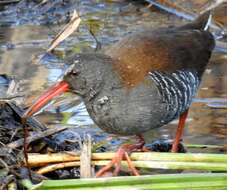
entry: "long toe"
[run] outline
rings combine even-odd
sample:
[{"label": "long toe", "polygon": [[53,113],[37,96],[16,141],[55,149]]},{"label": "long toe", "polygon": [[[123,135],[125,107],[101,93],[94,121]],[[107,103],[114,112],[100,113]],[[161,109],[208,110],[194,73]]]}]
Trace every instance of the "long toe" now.
[{"label": "long toe", "polygon": [[130,153],[136,150],[137,151],[142,149],[144,145],[145,142],[142,136],[141,135],[137,135],[138,141],[136,144],[127,144],[120,146],[114,157],[108,165],[107,165],[102,168],[96,173],[96,177],[100,177],[105,175],[105,173],[109,171],[113,168],[115,168],[113,172],[113,176],[118,176],[119,173],[121,169],[121,162],[124,158],[126,160],[128,165],[129,169],[133,175],[138,176],[139,174],[139,173],[135,167],[129,156]]},{"label": "long toe", "polygon": [[103,167],[96,173],[96,177],[100,177],[104,176],[104,174],[111,170],[114,165],[113,160],[112,161],[107,164],[107,165]]},{"label": "long toe", "polygon": [[125,152],[125,157],[129,168],[132,173],[132,175],[137,176],[139,176],[140,175],[138,171],[135,167],[130,158],[127,152]]}]

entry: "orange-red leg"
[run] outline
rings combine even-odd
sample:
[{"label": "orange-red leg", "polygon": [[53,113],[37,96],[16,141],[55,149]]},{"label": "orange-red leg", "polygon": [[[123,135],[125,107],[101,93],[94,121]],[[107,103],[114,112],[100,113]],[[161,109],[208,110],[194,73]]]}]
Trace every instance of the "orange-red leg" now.
[{"label": "orange-red leg", "polygon": [[115,157],[111,160],[109,164],[108,164],[102,168],[96,173],[96,177],[100,177],[104,175],[104,174],[112,169],[112,167],[114,167],[113,176],[117,176],[121,169],[121,161],[125,158],[129,167],[129,168],[133,175],[139,175],[139,173],[132,162],[128,154],[129,154],[134,151],[139,150],[144,146],[145,142],[142,136],[141,135],[137,135],[138,139],[138,142],[135,144],[126,144],[121,146],[116,153]]},{"label": "orange-red leg", "polygon": [[178,125],[175,139],[172,146],[171,152],[176,153],[174,152],[178,152],[178,147],[182,136],[185,123],[188,113],[188,108],[184,113],[180,115],[179,121]]}]

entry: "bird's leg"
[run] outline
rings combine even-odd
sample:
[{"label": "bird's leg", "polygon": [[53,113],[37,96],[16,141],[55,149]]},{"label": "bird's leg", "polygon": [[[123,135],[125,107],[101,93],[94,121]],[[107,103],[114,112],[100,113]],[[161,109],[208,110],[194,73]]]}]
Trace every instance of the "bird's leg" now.
[{"label": "bird's leg", "polygon": [[131,171],[133,175],[139,175],[139,173],[132,162],[129,156],[130,153],[134,151],[141,150],[145,143],[143,136],[142,138],[142,135],[137,135],[138,140],[136,144],[127,144],[120,146],[120,147],[117,151],[114,157],[110,162],[110,163],[105,166],[99,170],[96,174],[96,177],[100,177],[104,175],[106,172],[112,169],[113,166],[115,168],[112,175],[117,176],[121,169],[121,161],[124,159],[126,159],[128,166]]},{"label": "bird's leg", "polygon": [[179,121],[178,125],[175,139],[172,145],[172,147],[171,152],[175,153],[178,152],[178,147],[182,136],[185,123],[188,113],[188,108],[185,112],[180,115]]}]

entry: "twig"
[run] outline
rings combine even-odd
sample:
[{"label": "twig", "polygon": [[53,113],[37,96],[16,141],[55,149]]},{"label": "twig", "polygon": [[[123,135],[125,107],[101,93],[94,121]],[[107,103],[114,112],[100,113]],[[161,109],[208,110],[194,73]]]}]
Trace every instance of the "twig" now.
[{"label": "twig", "polygon": [[38,174],[42,174],[52,172],[50,171],[55,171],[55,170],[64,168],[69,167],[71,167],[80,166],[80,162],[78,161],[74,162],[69,162],[61,163],[53,164],[43,167],[38,170],[37,171]]},{"label": "twig", "polygon": [[[196,17],[198,17],[198,12],[197,14],[186,10],[175,3],[173,3],[168,0],[145,0],[149,3],[159,8],[177,16],[191,21],[195,20]],[[215,37],[216,36],[217,39],[223,38],[223,28],[219,26],[220,25],[214,22],[213,22],[208,26],[215,30],[214,31],[213,33]],[[226,45],[224,42],[219,42],[221,43],[216,43],[216,45],[215,50],[223,52],[227,52]]]},{"label": "twig", "polygon": [[51,163],[61,162],[78,161],[80,160],[80,153],[72,152],[68,152],[64,153],[60,153],[44,154],[29,153],[28,156],[28,162],[31,167],[36,167],[41,165],[45,165]]},{"label": "twig", "polygon": [[91,137],[90,135],[86,135],[84,139],[84,141],[82,145],[81,153],[80,158],[80,174],[81,178],[87,178],[92,177],[91,160]]},{"label": "twig", "polygon": [[91,28],[92,27],[89,27],[89,31],[91,35],[94,39],[96,43],[95,51],[101,50],[102,46],[102,45],[98,40]]},{"label": "twig", "polygon": [[[46,130],[47,131],[38,132],[34,135],[31,136],[27,138],[27,142],[28,144],[34,141],[56,133],[64,130],[68,128],[69,127],[61,127],[57,126],[57,127]],[[23,145],[24,139],[25,138],[22,138],[18,140],[10,143],[6,145],[9,149],[10,148],[14,149],[19,147]]]},{"label": "twig", "polygon": [[[216,154],[194,153],[170,153],[148,152],[135,152],[137,153],[132,153],[130,156],[131,160],[138,161],[142,161],[140,160],[147,161],[170,161],[189,162],[210,162],[223,163],[227,164],[227,155],[225,154]],[[36,167],[41,165],[45,165],[49,163],[66,162],[80,161],[80,155],[79,153],[71,152],[65,152],[67,153],[63,153],[41,154],[28,154],[28,162],[31,167]],[[114,157],[115,153],[109,152],[105,153],[92,153],[92,160],[110,160]]]},{"label": "twig", "polygon": [[157,7],[164,10],[168,12],[176,15],[185,19],[193,21],[196,16],[194,13],[190,12],[176,4],[177,3],[173,3],[168,0],[145,0],[149,3],[156,6]]},{"label": "twig", "polygon": [[[193,170],[212,171],[227,171],[227,165],[226,163],[206,162],[191,162],[183,161],[185,162],[177,161],[161,161],[155,160],[157,161],[132,161],[132,162],[135,167],[142,168],[161,169],[170,169],[179,170],[177,169],[184,170]],[[37,173],[42,174],[50,172],[56,170],[56,169],[60,169],[68,167],[73,167],[80,166],[80,162],[78,161],[74,161],[76,162],[69,162],[54,164],[46,166],[43,167],[38,170]],[[110,160],[98,160],[96,161],[92,161],[92,165],[101,166],[107,165],[108,164]],[[121,163],[124,168],[128,167],[127,161],[122,161]]]},{"label": "twig", "polygon": [[206,6],[202,7],[202,9],[201,13],[203,13],[209,10],[211,10],[218,6],[224,2],[227,2],[226,0],[214,0],[216,1],[212,1],[212,3],[208,4],[208,3],[204,5]]}]

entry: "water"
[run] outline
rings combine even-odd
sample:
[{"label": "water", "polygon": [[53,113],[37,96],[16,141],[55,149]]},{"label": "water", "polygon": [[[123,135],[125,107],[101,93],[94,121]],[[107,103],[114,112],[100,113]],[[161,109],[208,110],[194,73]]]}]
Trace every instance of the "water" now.
[{"label": "water", "polygon": [[[91,52],[95,51],[96,43],[89,31],[90,28],[104,48],[116,41],[126,34],[135,31],[148,27],[156,28],[161,26],[174,25],[178,25],[187,21],[161,11],[161,12],[153,8],[149,9],[146,5],[140,4],[134,4],[126,2],[118,3],[114,3],[102,0],[96,1],[82,0],[72,4],[70,0],[68,4],[61,4],[61,1],[56,1],[56,8],[46,5],[44,9],[35,9],[34,4],[19,4],[17,8],[17,15],[15,15],[15,7],[8,9],[1,13],[0,26],[0,74],[6,74],[14,77],[18,80],[22,81],[20,91],[24,94],[25,105],[30,105],[38,95],[57,80],[62,75],[65,68],[64,62],[59,58],[63,58],[72,53],[85,52]],[[218,109],[216,108],[226,106],[227,102],[217,98],[226,98],[227,94],[227,59],[224,53],[215,52],[212,57],[209,65],[204,75],[200,90],[190,110],[189,116],[185,130],[184,139],[184,143],[213,144],[226,144],[227,127],[226,109]],[[36,115],[39,120],[48,125],[63,125],[74,126],[74,131],[81,133],[91,133],[95,141],[102,141],[111,149],[116,148],[122,141],[126,141],[128,138],[120,137],[113,137],[109,141],[109,135],[103,132],[94,125],[79,97],[71,94],[66,94],[57,98]],[[44,53],[53,36],[60,30],[67,18],[66,13],[70,11],[76,7],[82,17],[82,22],[78,31],[67,39],[54,51],[54,55],[47,55],[41,62],[37,62],[37,58]],[[177,122],[173,122],[161,128],[151,131],[146,134],[146,139],[148,143],[156,139],[174,139]],[[5,90],[6,82],[3,76],[0,80],[0,88]]]}]

